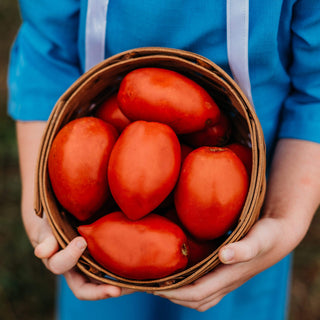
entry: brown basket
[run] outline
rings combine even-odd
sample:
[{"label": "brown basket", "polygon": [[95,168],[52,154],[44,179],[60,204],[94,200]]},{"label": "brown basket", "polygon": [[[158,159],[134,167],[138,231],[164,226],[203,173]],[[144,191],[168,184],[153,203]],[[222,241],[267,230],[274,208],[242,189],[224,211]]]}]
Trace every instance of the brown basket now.
[{"label": "brown basket", "polygon": [[253,108],[236,83],[220,68],[209,60],[196,54],[180,50],[154,47],[135,49],[118,54],[109,58],[97,65],[82,76],[63,94],[57,102],[49,118],[43,138],[40,150],[36,174],[35,193],[35,211],[41,217],[44,210],[53,231],[62,249],[78,234],[70,219],[70,216],[62,211],[53,193],[48,176],[47,163],[49,151],[54,137],[63,126],[72,119],[88,115],[102,101],[112,94],[118,87],[123,76],[133,69],[149,66],[168,68],[184,74],[205,87],[220,107],[233,116],[233,123],[236,129],[236,140],[251,146],[253,161],[250,185],[247,198],[237,225],[230,235],[206,258],[197,264],[183,271],[161,279],[142,281],[126,279],[113,274],[95,262],[88,252],[84,253],[78,263],[78,268],[85,274],[92,278],[102,282],[128,288],[145,291],[160,290],[176,288],[194,281],[214,268],[219,264],[218,251],[221,246],[241,239],[249,230],[258,218],[264,198],[266,185],[265,170],[266,163],[264,138],[260,124]]}]

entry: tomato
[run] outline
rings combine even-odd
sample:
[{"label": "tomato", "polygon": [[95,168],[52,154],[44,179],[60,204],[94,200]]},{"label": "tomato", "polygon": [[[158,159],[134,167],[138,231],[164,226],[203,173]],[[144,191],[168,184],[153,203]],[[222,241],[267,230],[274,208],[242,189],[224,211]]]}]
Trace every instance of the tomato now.
[{"label": "tomato", "polygon": [[196,264],[210,255],[218,246],[218,242],[214,240],[206,240],[202,241],[193,237],[189,232],[185,230],[181,222],[178,217],[175,209],[171,209],[164,213],[164,216],[177,225],[182,228],[185,233],[187,237],[188,251],[188,266],[192,266]]},{"label": "tomato", "polygon": [[94,114],[94,116],[103,120],[109,123],[115,127],[118,131],[120,134],[126,126],[131,122],[122,112],[119,108],[117,100],[117,94],[118,93],[114,94],[102,103],[97,109]]},{"label": "tomato", "polygon": [[181,228],[162,216],[152,213],[142,219],[135,221],[129,219],[120,211],[108,214],[89,225],[85,225],[78,227],[78,231],[86,240],[88,244],[88,249],[93,258],[104,267],[113,273],[126,278],[142,280],[147,279],[155,279],[167,276],[186,267],[188,260],[188,250],[185,235]]},{"label": "tomato", "polygon": [[65,125],[58,133],[54,139],[49,153],[48,162],[48,168],[50,180],[55,195],[60,204],[69,212],[79,220],[84,221],[91,217],[105,204],[109,194],[107,176],[107,170],[109,157],[113,146],[118,136],[116,129],[112,126],[99,119],[92,117],[84,117],[72,121]]},{"label": "tomato", "polygon": [[217,105],[207,91],[194,81],[174,71],[160,68],[139,68],[128,73],[123,79],[120,85],[118,96],[119,107],[126,116],[132,120],[142,120],[159,122],[167,124],[172,127],[177,134],[191,132],[201,130],[207,126],[218,122],[220,115],[220,111]]},{"label": "tomato", "polygon": [[182,223],[193,236],[199,239],[214,239],[223,235],[233,227],[238,218],[246,198],[249,182],[248,176],[245,167],[239,158],[230,150],[226,148],[214,147],[203,147],[196,149],[187,156],[182,166],[180,176],[175,191],[174,201],[178,216]]},{"label": "tomato", "polygon": [[209,146],[224,146],[229,141],[231,134],[231,122],[226,114],[221,113],[219,122],[215,125],[209,126],[204,129],[200,131],[193,132],[189,134],[183,135],[182,139],[186,143],[194,147]]},{"label": "tomato", "polygon": [[251,148],[242,144],[238,143],[233,143],[226,146],[226,147],[230,149],[241,159],[247,170],[247,172],[249,176],[251,175],[252,167],[252,152]]},{"label": "tomato", "polygon": [[189,153],[193,151],[193,148],[192,148],[187,145],[182,143],[181,146],[181,163],[183,163],[183,162]]},{"label": "tomato", "polygon": [[[175,206],[174,205],[174,188],[170,193],[159,206],[158,209],[164,209]],[[181,144],[181,164],[182,164],[187,155],[193,150],[192,148],[184,144]]]},{"label": "tomato", "polygon": [[218,248],[218,242],[214,240],[204,240],[202,241],[195,238],[190,235],[188,235],[187,241],[189,249],[189,253],[188,266],[192,266],[198,263],[210,255],[214,250]]},{"label": "tomato", "polygon": [[109,183],[111,192],[115,200],[123,212],[131,219],[135,220],[144,216],[156,208],[169,194],[175,185],[179,175],[181,154],[179,141],[173,130],[168,126],[164,124],[154,122],[136,121],[127,126],[120,136],[113,148],[110,158],[108,172]]}]

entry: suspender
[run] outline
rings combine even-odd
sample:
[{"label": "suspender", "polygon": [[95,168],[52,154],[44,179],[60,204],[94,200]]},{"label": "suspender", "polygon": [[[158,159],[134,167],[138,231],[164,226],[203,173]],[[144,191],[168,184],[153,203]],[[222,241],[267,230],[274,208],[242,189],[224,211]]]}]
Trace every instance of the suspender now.
[{"label": "suspender", "polygon": [[[249,0],[227,0],[227,48],[229,65],[234,78],[252,104],[252,97],[249,73],[248,54],[249,22]],[[107,22],[107,13],[109,0],[88,0],[86,23],[85,46],[85,69],[86,71],[98,63],[104,60],[105,56],[105,42]]]},{"label": "suspender", "polygon": [[87,71],[92,67],[105,59],[105,42],[106,34],[107,20],[108,0],[88,0],[86,22],[85,45],[85,71]]},{"label": "suspender", "polygon": [[227,0],[227,48],[229,65],[235,81],[236,81],[251,103],[252,101],[251,87],[249,73],[248,51],[249,29],[249,0]]}]

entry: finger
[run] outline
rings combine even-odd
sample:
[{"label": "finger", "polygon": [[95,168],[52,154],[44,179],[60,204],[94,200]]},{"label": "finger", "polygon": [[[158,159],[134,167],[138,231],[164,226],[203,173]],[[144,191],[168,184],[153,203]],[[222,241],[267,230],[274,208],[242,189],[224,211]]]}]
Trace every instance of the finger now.
[{"label": "finger", "polygon": [[194,309],[201,312],[205,311],[212,307],[216,305],[222,300],[223,296],[222,297],[215,298],[217,297],[211,297],[207,299],[204,301],[196,302],[198,301],[183,301],[174,299],[170,299],[171,302],[188,308]]},{"label": "finger", "polygon": [[87,278],[85,276],[74,270],[70,270],[64,274],[69,287],[78,299],[83,300],[92,300],[90,301],[97,300],[106,299],[112,297],[116,297],[121,296],[122,292],[121,288],[107,284],[92,282]]},{"label": "finger", "polygon": [[77,263],[80,257],[84,251],[87,245],[85,239],[81,237],[75,237],[69,244],[66,248],[58,252],[52,256],[47,260],[46,265],[49,270],[55,274],[62,274],[68,271],[74,267]]},{"label": "finger", "polygon": [[260,249],[257,243],[252,243],[248,240],[244,240],[239,242],[227,245],[220,249],[219,254],[219,258],[222,263],[227,264],[231,264],[243,262],[247,262],[251,260],[256,257],[259,253]]},{"label": "finger", "polygon": [[200,305],[196,308],[197,311],[202,312],[206,311],[211,308],[218,304],[222,299],[225,296],[222,296],[218,298],[211,299]]},{"label": "finger", "polygon": [[204,299],[216,290],[214,290],[215,284],[211,282],[209,275],[206,275],[192,283],[176,289],[160,291],[155,291],[154,294],[168,299],[172,301],[175,300],[176,302],[179,301],[182,303],[189,302],[200,301]]},{"label": "finger", "polygon": [[273,247],[275,239],[279,238],[275,234],[279,232],[279,225],[275,223],[274,219],[263,219],[257,222],[257,223],[243,239],[237,242],[231,243],[221,248],[219,252],[219,258],[222,263],[227,264],[232,264],[251,261],[259,255],[267,251]]},{"label": "finger", "polygon": [[168,299],[177,303],[177,301],[186,302],[190,302],[203,303],[208,301],[211,299],[217,299],[222,297],[232,289],[229,288],[234,288],[237,284],[242,275],[245,270],[244,266],[240,267],[237,265],[220,265],[212,271],[190,284],[177,289],[161,291],[155,291],[154,294]]},{"label": "finger", "polygon": [[42,240],[42,242],[36,245],[34,251],[35,256],[41,259],[46,259],[50,257],[56,252],[58,251],[59,247],[58,243],[53,234],[49,234],[47,237]]}]

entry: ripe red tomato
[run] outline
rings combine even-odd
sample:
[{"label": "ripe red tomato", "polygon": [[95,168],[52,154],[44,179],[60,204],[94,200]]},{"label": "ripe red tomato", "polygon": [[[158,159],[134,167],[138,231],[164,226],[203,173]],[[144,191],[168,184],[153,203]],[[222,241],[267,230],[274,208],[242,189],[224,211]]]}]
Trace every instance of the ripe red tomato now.
[{"label": "ripe red tomato", "polygon": [[[158,209],[165,209],[174,206],[174,188],[170,193],[160,205],[159,205]],[[181,144],[181,164],[182,164],[187,155],[193,150],[192,148],[184,144]]]},{"label": "ripe red tomato", "polygon": [[79,220],[84,221],[91,217],[103,206],[108,197],[107,167],[110,154],[118,135],[116,129],[112,126],[101,120],[93,117],[84,117],[71,121],[60,130],[54,139],[49,153],[48,164],[49,175],[53,190],[55,195],[62,206]]},{"label": "ripe red tomato", "polygon": [[179,141],[173,130],[168,126],[164,124],[154,122],[136,121],[127,126],[118,139],[112,151],[110,158],[108,172],[109,183],[111,192],[115,200],[121,209],[130,219],[135,220],[144,216],[156,208],[169,194],[175,185],[179,175],[181,154]]},{"label": "ripe red tomato", "polygon": [[249,182],[248,176],[245,168],[242,162],[233,152],[226,148],[212,147],[202,147],[195,150],[188,155],[183,164],[178,182],[175,191],[174,201],[179,218],[188,231],[195,237],[199,239],[214,239],[223,235],[234,226],[238,218],[246,198]]},{"label": "ripe red tomato", "polygon": [[204,240],[202,241],[195,238],[188,234],[187,238],[189,250],[189,253],[188,266],[192,266],[198,263],[210,255],[214,250],[218,248],[218,242],[215,240]]},{"label": "ripe red tomato", "polygon": [[209,146],[222,146],[226,145],[230,138],[232,129],[231,122],[225,113],[221,113],[219,122],[215,125],[209,126],[204,129],[200,131],[193,132],[189,134],[183,135],[182,139],[185,143],[190,145],[194,147]]},{"label": "ripe red tomato", "polygon": [[94,116],[103,120],[109,123],[115,127],[118,131],[120,134],[126,126],[131,122],[122,112],[119,108],[117,100],[117,93],[116,93],[103,102],[97,109],[94,114]]},{"label": "ripe red tomato", "polygon": [[247,172],[249,176],[251,175],[252,167],[252,152],[251,148],[242,144],[238,143],[233,143],[226,146],[226,147],[230,149],[238,156],[245,166],[247,170]]},{"label": "ripe red tomato", "polygon": [[186,235],[187,239],[188,249],[189,247],[188,256],[188,266],[192,266],[196,264],[210,255],[218,246],[217,240],[205,240],[203,241],[195,238],[187,231],[185,229],[179,218],[175,209],[171,209],[164,213],[164,216],[177,225],[182,228]]},{"label": "ripe red tomato", "polygon": [[220,115],[220,111],[218,107],[206,90],[192,80],[174,71],[160,68],[139,68],[128,73],[121,82],[118,94],[118,98],[119,106],[123,113],[131,120],[144,120],[165,123],[172,127],[177,134],[191,132],[201,130],[207,126],[216,123],[219,119]]},{"label": "ripe red tomato", "polygon": [[129,220],[122,212],[113,212],[103,217],[89,225],[83,225],[78,228],[79,233],[85,238],[88,244],[88,249],[93,258],[108,270],[120,276],[132,279],[144,280],[147,279],[155,279],[167,276],[186,267],[188,260],[187,256],[188,254],[187,239],[182,229],[167,219],[151,212],[148,216],[136,221]]},{"label": "ripe red tomato", "polygon": [[183,163],[183,162],[189,153],[193,151],[193,148],[190,147],[182,143],[181,146],[181,163]]}]

